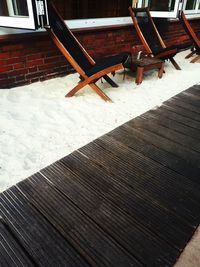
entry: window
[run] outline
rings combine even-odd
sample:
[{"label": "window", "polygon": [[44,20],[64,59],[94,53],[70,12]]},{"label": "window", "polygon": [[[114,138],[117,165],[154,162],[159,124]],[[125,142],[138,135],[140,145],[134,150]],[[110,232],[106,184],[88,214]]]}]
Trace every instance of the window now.
[{"label": "window", "polygon": [[0,26],[14,27],[31,29],[35,28],[35,20],[34,20],[32,0],[1,0],[0,3]]},{"label": "window", "polygon": [[[132,23],[131,19],[128,13],[128,7],[137,1],[137,7],[149,7],[153,17],[168,18],[177,18],[179,10],[182,6],[186,13],[192,16],[196,16],[200,11],[200,0],[122,0],[103,0],[99,1],[89,0],[53,0],[54,3],[61,15],[66,21],[70,28],[78,28],[102,26],[127,24]],[[0,26],[15,27],[19,28],[34,29],[41,25],[45,25],[45,21],[48,17],[47,6],[47,0],[0,0]]]},{"label": "window", "polygon": [[175,0],[167,1],[163,0],[165,1],[148,0],[144,0],[146,1],[140,1],[142,2],[142,6],[149,7],[150,10],[155,11],[173,11],[175,7]]},{"label": "window", "polygon": [[128,7],[132,5],[132,0],[103,0],[99,1],[89,0],[72,0],[60,1],[54,0],[53,2],[56,7],[59,11],[63,18],[67,20],[76,19],[80,19],[101,18],[120,17],[124,17],[129,15],[128,12]]},{"label": "window", "polygon": [[143,0],[139,0],[139,6],[149,7],[151,11],[152,16],[155,17],[161,17],[176,18],[179,10],[183,9],[186,14],[190,17],[199,17],[200,15],[200,0],[167,0]]},{"label": "window", "polygon": [[[68,24],[71,28],[96,26],[113,25],[128,23],[132,23],[128,13],[128,8],[132,3],[133,0],[103,0],[99,1],[89,0],[53,0],[55,5],[64,19],[67,20]],[[33,29],[40,24],[39,17],[36,13],[41,7],[41,3],[43,4],[45,9],[47,0],[0,0],[0,26],[15,27],[22,28]]]},{"label": "window", "polygon": [[180,0],[143,0],[139,0],[137,4],[141,7],[149,7],[149,8],[151,11],[151,15],[154,17],[174,18],[176,18],[177,17],[179,8]]},{"label": "window", "polygon": [[64,1],[60,0],[61,1],[53,0],[54,4],[62,16],[67,22],[68,26],[71,28],[79,28],[101,26],[113,25],[131,23],[131,19],[130,19],[128,11],[128,7],[132,5],[133,0],[103,0],[99,1],[89,0],[68,0]]},{"label": "window", "polygon": [[197,1],[189,0],[187,0],[185,4],[185,10],[194,10],[196,6]]},{"label": "window", "polygon": [[185,14],[186,14],[190,17],[196,17],[200,15],[200,0],[186,0],[184,3],[183,7]]},{"label": "window", "polygon": [[0,15],[3,16],[9,16],[13,17],[15,16],[28,17],[28,8],[26,0],[20,0],[22,1],[14,0],[10,1],[6,0],[1,0],[0,7]]}]

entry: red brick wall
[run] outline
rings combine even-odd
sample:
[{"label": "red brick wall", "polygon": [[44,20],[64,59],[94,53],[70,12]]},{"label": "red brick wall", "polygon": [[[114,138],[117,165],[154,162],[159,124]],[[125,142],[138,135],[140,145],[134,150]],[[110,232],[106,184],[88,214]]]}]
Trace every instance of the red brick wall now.
[{"label": "red brick wall", "polygon": [[52,44],[46,35],[37,35],[37,37],[31,36],[24,37],[17,40],[15,38],[0,42],[0,88],[8,88],[22,85],[49,78],[58,76],[63,74],[69,71],[69,67],[63,57]]},{"label": "red brick wall", "polygon": [[[161,36],[163,37],[163,38],[167,44],[173,44],[176,42],[181,42],[188,39],[189,38],[187,34],[186,34],[184,29],[181,23],[177,22],[174,22],[169,24],[169,28],[167,32]],[[197,34],[200,34],[200,20],[190,20],[190,24]]]},{"label": "red brick wall", "polygon": [[[65,75],[73,70],[71,68],[68,64],[65,59],[51,41],[46,33],[35,33],[31,34],[18,35],[0,38],[0,88],[10,88],[31,83],[37,81]],[[106,28],[102,29],[94,30],[75,31],[74,33],[92,57],[97,58],[107,55],[118,53],[124,51],[129,51],[132,46],[135,46],[136,51],[140,50],[141,46],[139,41],[132,26],[125,26],[120,28],[118,27],[110,29]],[[167,44],[171,44],[177,41],[181,41],[188,38],[179,22],[174,22],[170,24],[169,29],[163,36]],[[193,20],[192,24],[196,31],[200,31],[199,20]]]}]

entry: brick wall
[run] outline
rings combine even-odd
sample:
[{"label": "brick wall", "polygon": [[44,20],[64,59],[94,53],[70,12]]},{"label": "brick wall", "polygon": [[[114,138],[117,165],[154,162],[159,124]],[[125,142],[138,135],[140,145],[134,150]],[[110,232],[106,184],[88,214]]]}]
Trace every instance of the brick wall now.
[{"label": "brick wall", "polygon": [[[188,35],[186,34],[184,29],[181,23],[177,22],[172,22],[174,23],[170,23],[169,26],[168,30],[162,35],[163,38],[167,44],[174,44],[175,40],[177,42],[181,42],[188,39]],[[197,34],[200,34],[200,20],[196,20],[198,19],[194,20],[190,20],[190,24]]]},{"label": "brick wall", "polygon": [[28,35],[17,39],[14,37],[4,41],[0,41],[0,88],[9,88],[26,84],[65,74],[70,69],[63,57],[52,44],[52,42],[48,39],[46,35],[42,34],[34,36],[29,36]]},{"label": "brick wall", "polygon": [[[52,42],[46,33],[34,33],[32,34],[19,34],[0,38],[0,88],[10,88],[35,82],[37,81],[65,75],[73,70],[72,69]],[[96,58],[125,51],[130,51],[131,46],[135,46],[135,51],[141,50],[141,46],[139,41],[132,26],[125,26],[121,27],[84,30],[80,31],[76,30],[74,33],[92,57]],[[167,44],[171,44],[176,41],[179,42],[188,38],[179,22],[170,23],[168,31],[163,36]],[[192,24],[196,31],[200,31],[199,20],[193,20]]]}]

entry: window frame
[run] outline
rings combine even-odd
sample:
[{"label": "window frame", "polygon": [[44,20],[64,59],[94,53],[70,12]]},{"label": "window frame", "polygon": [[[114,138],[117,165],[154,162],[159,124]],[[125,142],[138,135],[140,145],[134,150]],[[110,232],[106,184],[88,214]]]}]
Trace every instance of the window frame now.
[{"label": "window frame", "polygon": [[113,26],[131,24],[132,22],[132,21],[130,17],[114,17],[110,18],[101,18],[85,19],[81,19],[65,20],[65,22],[68,26],[70,29],[83,28],[88,28],[108,26]]},{"label": "window frame", "polygon": [[[175,0],[175,6],[173,11],[150,11],[152,17],[161,18],[177,18],[178,13],[180,8],[181,0]],[[139,0],[138,3],[138,7],[142,7],[143,0]]]},{"label": "window frame", "polygon": [[8,17],[10,16],[0,16],[0,27],[9,27],[14,28],[14,25],[17,25],[17,28],[30,29],[35,29],[37,25],[36,22],[34,15],[34,12],[35,2],[31,0],[25,0],[27,1],[27,5],[29,17],[17,16]]},{"label": "window frame", "polygon": [[200,0],[197,0],[196,3],[195,9],[190,10],[186,10],[187,0],[185,0],[183,4],[183,8],[184,14],[185,14],[187,18],[200,18],[200,8],[198,8],[200,4]]},{"label": "window frame", "polygon": [[[84,28],[95,27],[108,26],[121,25],[132,24],[132,19],[129,17],[113,17],[111,18],[101,18],[85,19],[81,19],[65,20],[66,24],[72,29],[79,28]],[[175,0],[175,4],[174,11],[169,12],[163,11],[152,11],[150,12],[153,17],[164,18],[177,18],[177,15],[179,10],[179,6],[181,2],[181,0]],[[138,7],[142,7],[142,4],[143,0],[139,0],[138,3]]]},{"label": "window frame", "polygon": [[[127,25],[132,24],[131,17],[113,17],[111,18],[103,18],[83,19],[79,19],[65,20],[66,24],[72,29],[83,28],[105,27],[121,25]],[[14,18],[16,17],[6,17],[0,16],[0,25],[5,26],[1,22],[2,17],[6,23],[6,27],[14,28],[13,25],[18,25],[18,28],[25,29],[35,29],[39,23],[38,16],[33,14],[33,10],[36,9],[36,4],[37,0],[27,0],[28,10],[29,14],[30,14],[28,18],[20,17]],[[187,0],[175,0],[175,6],[173,11],[151,11],[151,16],[159,18],[168,18],[173,19],[177,18],[178,12],[183,9],[187,16],[188,17],[193,18],[200,17],[200,13],[200,9],[197,10],[199,13],[195,12],[190,13],[184,10]],[[138,7],[141,7],[144,0],[138,0]],[[196,6],[198,7],[200,0],[197,0]],[[0,30],[0,35],[3,34]],[[5,28],[4,30],[2,32],[5,32]],[[9,23],[8,18],[10,21]]]},{"label": "window frame", "polygon": [[[110,26],[125,25],[132,24],[132,20],[131,17],[127,16],[128,17],[122,17],[102,18],[82,19],[65,20],[66,24],[72,29],[79,28],[101,27],[106,26]],[[177,16],[179,9],[179,5],[181,0],[175,0],[175,6],[174,11],[169,12],[157,11],[151,11],[151,15],[154,17],[166,18],[177,18]],[[140,0],[138,2],[138,7],[142,7],[142,2],[144,1]],[[132,6],[134,1],[134,0],[132,2]]]}]

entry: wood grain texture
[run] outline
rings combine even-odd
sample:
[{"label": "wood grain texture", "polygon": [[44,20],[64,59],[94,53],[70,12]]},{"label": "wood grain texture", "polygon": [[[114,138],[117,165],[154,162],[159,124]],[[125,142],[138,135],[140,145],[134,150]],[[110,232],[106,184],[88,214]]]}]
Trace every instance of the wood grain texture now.
[{"label": "wood grain texture", "polygon": [[96,267],[162,266],[173,266],[182,251],[192,236],[200,221],[200,110],[199,106],[200,92],[200,86],[197,85],[163,103],[161,107],[153,109],[115,129],[49,166],[0,194],[0,266],[59,266]]}]

